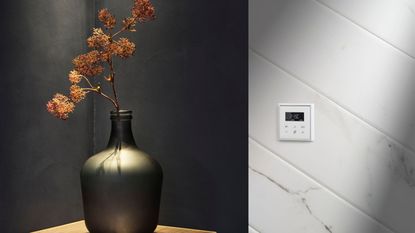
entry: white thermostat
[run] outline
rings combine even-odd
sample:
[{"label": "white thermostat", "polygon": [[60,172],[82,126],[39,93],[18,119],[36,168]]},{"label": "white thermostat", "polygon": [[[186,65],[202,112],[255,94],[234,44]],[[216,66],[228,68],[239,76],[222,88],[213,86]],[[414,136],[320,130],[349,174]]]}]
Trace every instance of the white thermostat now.
[{"label": "white thermostat", "polygon": [[282,141],[314,141],[314,104],[294,103],[279,103],[279,139]]}]

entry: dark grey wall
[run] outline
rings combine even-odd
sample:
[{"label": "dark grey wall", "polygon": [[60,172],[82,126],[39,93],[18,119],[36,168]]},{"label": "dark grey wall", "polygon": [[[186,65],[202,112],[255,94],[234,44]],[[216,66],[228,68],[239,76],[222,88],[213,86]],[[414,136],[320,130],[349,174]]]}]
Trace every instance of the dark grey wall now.
[{"label": "dark grey wall", "polygon": [[[153,0],[156,7],[157,20],[143,25],[139,25],[136,33],[130,34],[132,39],[137,45],[136,56],[125,62],[118,62],[116,67],[122,108],[134,110],[133,128],[137,144],[161,163],[165,173],[160,218],[161,224],[185,226],[215,230],[221,233],[242,233],[247,231],[247,176],[247,61],[247,1],[233,0],[183,0],[167,1]],[[108,140],[110,104],[97,99],[96,110],[96,149],[101,150]],[[108,0],[100,4],[114,11],[115,15],[122,16],[128,13],[131,1],[127,0]]]},{"label": "dark grey wall", "polygon": [[[141,25],[131,39],[138,45],[135,57],[125,62],[116,62],[118,85],[122,108],[134,110],[133,126],[137,144],[161,163],[165,172],[160,219],[161,224],[175,225],[217,230],[222,233],[239,233],[247,231],[247,64],[247,1],[191,0],[161,1],[153,0],[157,10],[157,20],[146,25]],[[109,113],[111,106],[101,99],[95,98],[80,105],[70,120],[64,122],[51,118],[44,109],[44,105],[53,92],[66,89],[69,85],[65,80],[73,56],[85,50],[86,31],[94,23],[93,14],[99,7],[106,6],[115,12],[116,16],[123,16],[128,10],[132,1],[128,0],[95,1],[81,0],[19,0],[1,3],[4,13],[0,16],[6,28],[1,40],[2,51],[1,60],[3,82],[0,86],[0,94],[3,100],[0,122],[2,131],[0,166],[0,227],[3,232],[25,232],[82,218],[82,210],[79,187],[79,170],[88,155],[105,147],[109,133]]]},{"label": "dark grey wall", "polygon": [[93,8],[93,2],[82,0],[20,0],[16,1],[1,1],[0,5],[2,10],[1,18],[2,32],[0,42],[1,79],[0,92],[1,101],[0,124],[1,131],[0,150],[0,231],[13,233],[24,232],[82,218],[82,209],[79,187],[79,170],[90,152],[90,128],[92,121],[88,116],[88,103],[82,104],[72,118],[66,122],[54,119],[45,110],[45,104],[54,92],[67,89],[66,76],[71,67],[71,58],[85,49],[84,39],[88,29],[94,21],[90,18]]}]

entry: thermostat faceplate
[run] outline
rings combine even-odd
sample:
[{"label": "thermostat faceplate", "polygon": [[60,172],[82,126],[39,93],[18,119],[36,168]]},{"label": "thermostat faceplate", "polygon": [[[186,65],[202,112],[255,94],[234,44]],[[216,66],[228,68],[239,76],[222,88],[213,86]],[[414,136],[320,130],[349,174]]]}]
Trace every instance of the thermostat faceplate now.
[{"label": "thermostat faceplate", "polygon": [[282,103],[279,106],[279,139],[282,141],[314,141],[314,104]]}]

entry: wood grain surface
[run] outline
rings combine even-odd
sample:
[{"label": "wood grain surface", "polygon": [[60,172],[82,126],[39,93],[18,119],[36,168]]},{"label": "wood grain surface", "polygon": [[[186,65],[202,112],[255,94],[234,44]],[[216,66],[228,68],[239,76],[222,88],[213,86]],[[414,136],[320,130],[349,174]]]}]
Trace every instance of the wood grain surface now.
[{"label": "wood grain surface", "polygon": [[[33,233],[88,233],[88,231],[83,220],[81,221],[80,221],[63,225],[46,229],[32,232]],[[193,229],[183,228],[166,226],[159,225],[154,233],[216,233],[212,231],[210,231],[199,230]]]}]

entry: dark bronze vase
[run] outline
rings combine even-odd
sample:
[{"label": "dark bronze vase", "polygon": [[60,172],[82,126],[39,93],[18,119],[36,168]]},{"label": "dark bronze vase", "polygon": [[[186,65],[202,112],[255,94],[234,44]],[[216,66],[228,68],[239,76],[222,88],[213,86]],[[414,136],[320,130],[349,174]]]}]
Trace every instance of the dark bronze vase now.
[{"label": "dark bronze vase", "polygon": [[159,208],[162,182],[162,169],[158,162],[142,151],[137,148],[132,134],[131,125],[132,111],[121,110],[120,112],[111,112],[112,127],[109,142],[107,148],[88,159],[83,166],[81,173],[81,181],[84,210],[84,215],[87,228],[92,233],[153,233],[158,223]]}]

